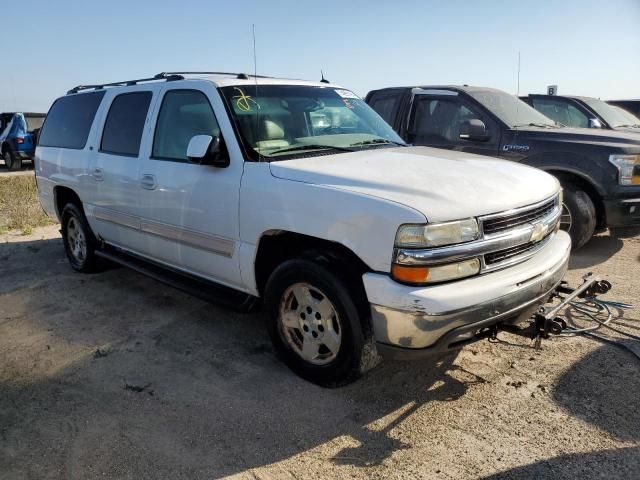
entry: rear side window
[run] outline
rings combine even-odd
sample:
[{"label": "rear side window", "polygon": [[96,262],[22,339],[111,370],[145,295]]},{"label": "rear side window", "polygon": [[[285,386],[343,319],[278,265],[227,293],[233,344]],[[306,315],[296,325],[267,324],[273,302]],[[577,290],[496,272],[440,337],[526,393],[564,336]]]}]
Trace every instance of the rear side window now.
[{"label": "rear side window", "polygon": [[393,126],[395,120],[400,94],[378,94],[373,96],[372,100],[370,102],[370,106],[388,123]]},{"label": "rear side window", "polygon": [[154,139],[152,157],[158,159],[181,161],[187,161],[187,149],[190,139],[197,135],[208,135],[214,137],[220,136],[220,129],[211,106],[205,94],[196,90],[170,90],[165,95],[158,116]]},{"label": "rear side window", "polygon": [[104,91],[71,95],[60,98],[53,104],[47,116],[39,137],[39,145],[43,146],[76,149],[84,149],[96,112],[105,93]]},{"label": "rear side window", "polygon": [[103,132],[100,150],[107,153],[129,156],[138,156],[143,130],[152,96],[152,92],[134,92],[118,95],[112,102],[108,113]]}]

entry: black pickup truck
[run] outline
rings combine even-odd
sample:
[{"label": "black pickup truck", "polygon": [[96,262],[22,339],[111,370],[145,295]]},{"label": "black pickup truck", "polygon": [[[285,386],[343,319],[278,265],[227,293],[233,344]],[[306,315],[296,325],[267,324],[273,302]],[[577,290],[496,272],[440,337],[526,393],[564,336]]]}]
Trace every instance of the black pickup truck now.
[{"label": "black pickup truck", "polygon": [[571,235],[574,248],[583,246],[597,230],[640,226],[640,137],[635,134],[610,131],[567,128],[559,125],[513,95],[499,90],[466,86],[433,86],[389,88],[371,91],[366,98],[367,103],[375,110],[409,143],[481,154],[517,161],[540,168],[556,176],[560,181],[564,190],[562,225]]},{"label": "black pickup truck", "polygon": [[553,120],[567,126],[581,128],[598,128],[640,134],[640,119],[620,107],[608,103],[597,98],[580,96],[568,96],[531,94],[520,98],[534,108]]}]

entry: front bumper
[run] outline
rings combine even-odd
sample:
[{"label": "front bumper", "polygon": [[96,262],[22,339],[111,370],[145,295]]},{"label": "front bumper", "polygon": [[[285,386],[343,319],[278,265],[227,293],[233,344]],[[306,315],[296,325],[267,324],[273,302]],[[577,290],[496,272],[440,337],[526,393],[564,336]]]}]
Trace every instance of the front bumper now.
[{"label": "front bumper", "polygon": [[612,228],[621,227],[627,227],[640,226],[640,191],[637,196],[630,198],[609,200],[605,200],[604,203],[606,213],[607,225]]},{"label": "front bumper", "polygon": [[35,154],[35,150],[13,150],[14,155],[22,160],[30,160],[34,158]]},{"label": "front bumper", "polygon": [[546,245],[531,258],[519,264],[494,272],[459,281],[425,287],[411,287],[399,284],[386,275],[369,273],[363,276],[366,292],[370,302],[375,337],[383,354],[392,352],[394,356],[417,356],[445,351],[451,349],[477,330],[504,321],[514,322],[527,318],[545,301],[567,272],[571,242],[567,234],[559,230]]}]

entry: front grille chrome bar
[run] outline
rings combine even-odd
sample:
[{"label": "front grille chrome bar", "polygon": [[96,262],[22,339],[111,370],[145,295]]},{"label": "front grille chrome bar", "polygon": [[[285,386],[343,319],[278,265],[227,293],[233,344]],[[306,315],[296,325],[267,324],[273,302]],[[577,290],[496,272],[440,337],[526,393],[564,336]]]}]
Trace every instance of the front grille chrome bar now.
[{"label": "front grille chrome bar", "polygon": [[[496,269],[506,266],[502,261],[487,265],[484,260],[484,255],[509,249],[531,243],[533,245],[540,243],[555,231],[559,222],[561,211],[560,205],[556,202],[555,206],[542,218],[510,230],[487,236],[476,241],[442,247],[425,249],[418,249],[398,248],[394,249],[394,257],[396,263],[409,266],[427,266],[454,262],[476,257],[480,257],[483,271]],[[528,251],[516,256],[504,259],[510,264],[522,261],[535,253],[538,249],[533,247]],[[528,208],[536,208],[534,205]]]}]

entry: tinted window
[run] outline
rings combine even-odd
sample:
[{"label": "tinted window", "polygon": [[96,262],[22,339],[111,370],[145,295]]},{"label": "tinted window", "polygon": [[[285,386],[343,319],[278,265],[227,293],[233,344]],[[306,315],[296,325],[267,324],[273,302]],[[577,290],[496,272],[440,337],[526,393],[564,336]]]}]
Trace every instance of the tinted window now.
[{"label": "tinted window", "polygon": [[95,92],[71,95],[59,98],[52,106],[47,116],[39,137],[39,144],[43,146],[58,147],[76,149],[81,149],[85,146],[94,117],[105,92]]},{"label": "tinted window", "polygon": [[104,127],[101,146],[101,151],[115,154],[137,156],[139,152],[140,143],[149,106],[152,96],[151,92],[137,92],[118,95],[112,102]]},{"label": "tinted window", "polygon": [[220,136],[220,130],[212,108],[207,98],[202,92],[194,90],[171,90],[165,94],[158,117],[154,139],[152,156],[155,158],[175,160],[187,160],[187,149],[190,139],[197,135],[209,135],[213,137]]},{"label": "tinted window", "polygon": [[539,98],[533,98],[533,105],[535,108],[546,116],[557,122],[567,126],[585,128],[589,126],[589,124],[587,116],[569,102],[555,99]]},{"label": "tinted window", "polygon": [[459,142],[460,126],[467,120],[480,118],[458,100],[446,100],[438,98],[418,97],[419,99],[415,108],[415,112],[413,120],[413,131],[418,139],[422,142],[427,143],[450,143]]},{"label": "tinted window", "polygon": [[384,96],[375,94],[371,102],[371,106],[385,121],[391,125],[394,124],[398,101],[399,99],[399,95],[392,96],[388,95]]}]

